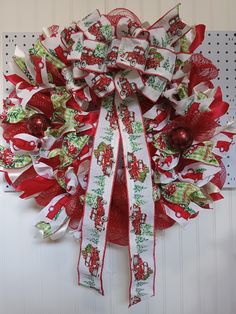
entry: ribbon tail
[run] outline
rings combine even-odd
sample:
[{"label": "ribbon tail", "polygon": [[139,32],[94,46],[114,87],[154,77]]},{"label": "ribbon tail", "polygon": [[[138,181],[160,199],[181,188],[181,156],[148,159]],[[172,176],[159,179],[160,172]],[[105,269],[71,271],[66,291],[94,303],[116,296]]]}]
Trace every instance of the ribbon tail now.
[{"label": "ribbon tail", "polygon": [[152,192],[151,162],[146,140],[145,132],[142,118],[142,114],[138,98],[135,96],[122,100],[116,94],[115,102],[118,115],[118,121],[122,140],[124,160],[128,193],[129,209],[129,244],[130,266],[130,278],[129,301],[130,306],[143,300],[147,299],[155,294],[155,228],[154,224],[155,218],[155,210]]},{"label": "ribbon tail", "polygon": [[80,285],[96,289],[103,295],[104,295],[102,277],[103,267],[105,255],[107,236],[107,227],[108,223],[110,206],[115,175],[116,170],[120,136],[118,128],[113,96],[108,96],[103,99],[97,126],[92,153],[87,190],[85,198],[84,211],[82,222],[80,253],[78,264],[78,281]]}]

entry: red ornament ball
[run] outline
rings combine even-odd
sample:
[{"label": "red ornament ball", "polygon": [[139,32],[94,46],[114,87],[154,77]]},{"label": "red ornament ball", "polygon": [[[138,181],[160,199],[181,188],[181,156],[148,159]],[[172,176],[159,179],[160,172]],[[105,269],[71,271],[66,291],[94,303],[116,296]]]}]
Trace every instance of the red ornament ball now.
[{"label": "red ornament ball", "polygon": [[179,151],[183,151],[190,147],[193,141],[192,137],[188,130],[182,127],[178,127],[170,131],[168,138],[169,144],[175,149]]},{"label": "red ornament ball", "polygon": [[27,124],[28,131],[33,135],[37,137],[43,137],[44,135],[44,133],[49,126],[50,125],[50,121],[45,115],[40,113],[35,113],[37,114],[34,114],[28,119]]}]

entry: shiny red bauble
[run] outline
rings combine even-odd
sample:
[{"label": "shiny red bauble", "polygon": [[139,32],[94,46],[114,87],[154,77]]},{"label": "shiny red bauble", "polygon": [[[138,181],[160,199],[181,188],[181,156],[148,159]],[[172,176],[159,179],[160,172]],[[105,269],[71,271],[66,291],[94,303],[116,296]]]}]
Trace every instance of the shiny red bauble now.
[{"label": "shiny red bauble", "polygon": [[37,114],[34,114],[28,119],[27,124],[28,131],[33,135],[37,137],[43,137],[46,130],[50,125],[50,121],[45,115],[40,113],[35,113]]},{"label": "shiny red bauble", "polygon": [[168,140],[171,147],[179,151],[183,151],[190,147],[193,141],[193,139],[191,135],[187,129],[182,127],[180,127],[172,129],[168,135]]}]

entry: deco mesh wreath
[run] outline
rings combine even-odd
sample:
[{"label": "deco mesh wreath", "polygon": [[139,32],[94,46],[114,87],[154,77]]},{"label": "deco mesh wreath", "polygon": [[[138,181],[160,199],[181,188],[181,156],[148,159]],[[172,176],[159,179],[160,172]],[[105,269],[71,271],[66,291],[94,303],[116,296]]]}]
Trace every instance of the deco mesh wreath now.
[{"label": "deco mesh wreath", "polygon": [[138,18],[130,10],[118,9],[102,16],[97,10],[80,21],[63,29],[55,25],[44,30],[27,54],[17,47],[12,64],[13,73],[5,78],[15,86],[4,102],[4,109],[1,118],[4,138],[9,145],[6,149],[0,146],[0,165],[8,180],[17,191],[22,191],[21,198],[34,197],[37,203],[44,207],[38,216],[35,224],[41,237],[55,239],[63,236],[68,228],[80,237],[80,255],[78,264],[79,284],[97,289],[103,295],[102,276],[106,242],[129,246],[130,274],[129,305],[134,304],[154,294],[155,270],[155,230],[167,228],[177,222],[185,224],[203,209],[209,209],[214,201],[222,198],[220,192],[225,180],[225,168],[221,161],[223,154],[229,150],[233,135],[231,124],[221,127],[219,120],[227,111],[229,105],[222,100],[221,89],[210,82],[219,74],[217,68],[201,54],[193,51],[203,42],[205,25],[188,26],[179,18],[179,6],[176,6],[151,26],[145,29]]}]

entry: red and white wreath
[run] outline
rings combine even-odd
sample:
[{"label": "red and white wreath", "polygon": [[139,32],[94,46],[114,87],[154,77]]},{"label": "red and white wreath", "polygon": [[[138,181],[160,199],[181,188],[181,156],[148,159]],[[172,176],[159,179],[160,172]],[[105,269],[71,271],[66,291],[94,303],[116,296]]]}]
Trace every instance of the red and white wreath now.
[{"label": "red and white wreath", "polygon": [[198,215],[199,211],[211,208],[213,202],[222,198],[220,192],[225,180],[225,170],[221,157],[228,152],[234,133],[231,123],[221,126],[219,119],[227,112],[229,105],[223,101],[220,87],[215,87],[211,81],[218,76],[218,69],[201,54],[194,52],[204,39],[205,25],[189,26],[179,18],[179,6],[176,6],[148,28],[144,28],[138,18],[127,9],[117,9],[107,14],[100,14],[98,10],[65,28],[54,25],[44,30],[28,53],[17,47],[12,64],[13,72],[5,78],[13,84],[12,90],[4,102],[4,109],[1,115],[1,124],[8,147],[0,146],[0,165],[8,180],[17,191],[21,191],[21,198],[34,197],[37,203],[43,207],[34,223],[41,238],[59,239],[69,228],[80,241],[80,250],[78,266],[79,284],[96,289],[104,295],[102,275],[107,241],[129,247],[130,273],[129,305],[134,304],[155,294],[155,228],[163,229],[172,226],[176,221],[182,225]]}]

